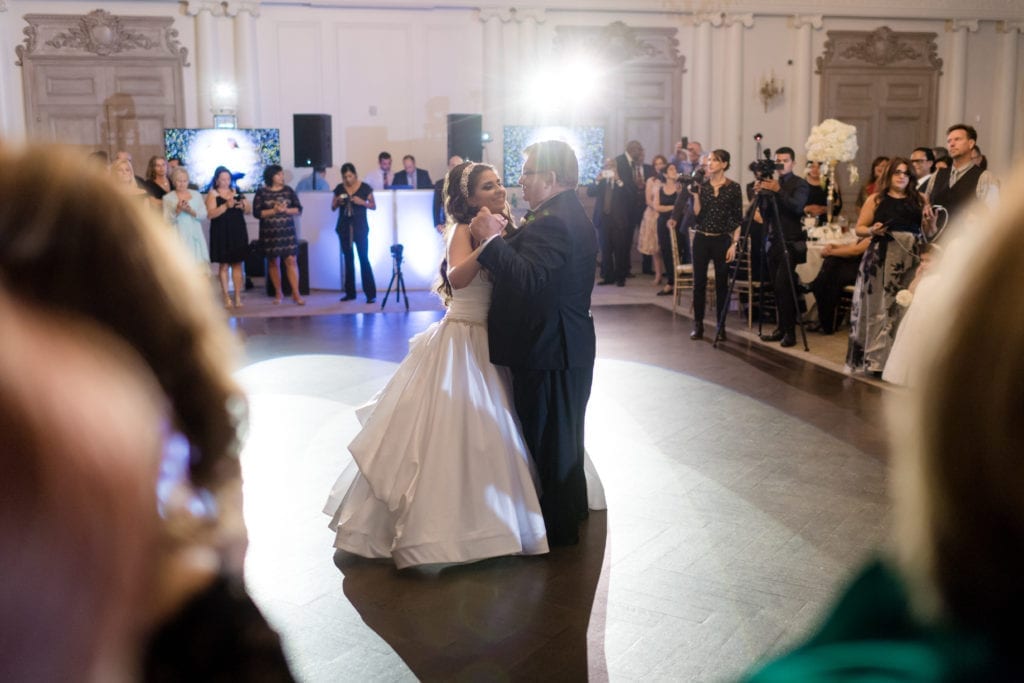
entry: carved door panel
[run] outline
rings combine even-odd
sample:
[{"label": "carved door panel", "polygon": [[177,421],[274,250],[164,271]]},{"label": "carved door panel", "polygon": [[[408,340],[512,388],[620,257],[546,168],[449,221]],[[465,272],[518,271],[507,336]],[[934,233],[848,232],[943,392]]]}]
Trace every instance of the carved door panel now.
[{"label": "carved door panel", "polygon": [[823,56],[818,58],[818,68],[822,78],[821,105],[822,118],[836,118],[857,128],[859,151],[855,162],[861,174],[861,182],[852,186],[846,173],[840,174],[840,187],[846,200],[844,213],[854,218],[855,199],[860,187],[869,177],[871,160],[878,156],[909,156],[912,149],[920,145],[929,145],[935,136],[937,113],[937,86],[942,63],[936,56],[935,33],[896,33],[884,27],[872,32],[830,31]]},{"label": "carved door panel", "polygon": [[72,145],[85,151],[104,150],[111,154],[123,148],[135,158],[136,174],[143,174],[148,157],[163,153],[163,128],[180,126],[184,119],[181,68],[186,64],[187,52],[178,45],[172,17],[117,17],[99,9],[87,15],[26,15],[25,44],[15,48],[22,66],[28,129],[32,139]]}]

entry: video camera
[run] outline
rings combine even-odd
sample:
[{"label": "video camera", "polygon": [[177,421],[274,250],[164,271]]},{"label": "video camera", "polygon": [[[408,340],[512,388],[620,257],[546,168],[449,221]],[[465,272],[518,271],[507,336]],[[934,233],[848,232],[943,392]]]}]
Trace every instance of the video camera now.
[{"label": "video camera", "polygon": [[[750,168],[754,173],[754,177],[759,180],[770,180],[775,175],[775,171],[782,171],[782,165],[775,162],[771,155],[771,150],[764,150],[764,159],[758,159],[751,162]],[[758,144],[758,151],[761,147],[761,133],[754,133],[754,139]]]},{"label": "video camera", "polygon": [[390,252],[393,258],[397,263],[401,263],[403,259],[403,255],[404,245],[400,244],[393,244],[390,248]]},{"label": "video camera", "polygon": [[706,172],[704,167],[700,166],[692,172],[692,174],[687,178],[682,178],[680,181],[682,184],[685,191],[691,193],[702,184],[706,181]]}]

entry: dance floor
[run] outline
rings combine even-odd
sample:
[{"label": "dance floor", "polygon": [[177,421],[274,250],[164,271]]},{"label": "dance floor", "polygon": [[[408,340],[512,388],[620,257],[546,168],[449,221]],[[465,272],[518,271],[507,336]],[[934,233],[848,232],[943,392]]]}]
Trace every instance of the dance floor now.
[{"label": "dance floor", "polygon": [[243,457],[246,515],[251,541],[245,573],[255,599],[280,632],[295,673],[302,681],[390,680],[723,680],[795,641],[813,625],[838,586],[885,540],[888,518],[881,387],[853,379],[735,334],[719,348],[689,339],[690,321],[655,305],[610,303],[593,309],[598,331],[598,358],[587,420],[587,447],[605,485],[609,508],[586,521],[581,545],[530,558],[500,558],[464,566],[398,571],[390,564],[335,553],[322,506],[337,475],[350,460],[345,446],[358,428],[352,409],[380,388],[406,352],[407,339],[440,317],[438,310],[403,312],[399,307],[302,317],[244,317],[232,321],[244,340],[248,364],[237,373],[251,396],[251,421]]}]

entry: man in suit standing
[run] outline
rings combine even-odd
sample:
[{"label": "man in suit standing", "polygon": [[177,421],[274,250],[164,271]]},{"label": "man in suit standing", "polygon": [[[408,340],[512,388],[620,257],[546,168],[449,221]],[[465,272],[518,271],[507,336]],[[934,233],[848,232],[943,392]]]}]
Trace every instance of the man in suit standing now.
[{"label": "man in suit standing", "polygon": [[596,339],[590,307],[597,247],[596,232],[577,196],[578,159],[567,142],[548,140],[528,146],[520,180],[524,197],[531,208],[518,232],[502,239],[500,222],[485,209],[470,223],[474,238],[482,243],[476,258],[490,273],[494,283],[488,322],[490,358],[493,363],[511,368],[514,404],[522,426],[525,440],[537,466],[540,483],[540,501],[550,545],[570,545],[579,542],[579,523],[589,514],[584,469],[584,418],[592,384]]},{"label": "man in suit standing", "polygon": [[403,158],[403,170],[395,173],[393,183],[396,189],[400,188],[425,189],[432,189],[433,185],[428,172],[424,170],[416,168],[416,163],[415,158],[411,155],[405,155]]},{"label": "man in suit standing", "polygon": [[[773,332],[760,336],[763,341],[779,342],[782,347],[793,347],[796,343],[795,334],[797,311],[794,293],[798,278],[795,269],[798,264],[806,262],[806,238],[801,222],[809,194],[809,187],[806,181],[793,173],[795,154],[791,147],[781,147],[776,150],[775,160],[777,165],[781,164],[780,177],[755,181],[754,188],[756,192],[775,195],[780,225],[768,231],[767,260],[778,312],[778,326]],[[767,222],[775,219],[771,216],[763,216]]]},{"label": "man in suit standing", "polygon": [[630,258],[634,232],[639,225],[645,206],[646,179],[654,174],[652,166],[643,164],[644,149],[640,141],[632,140],[627,145],[624,153],[614,159],[615,174],[602,174],[598,192],[605,208],[603,217],[606,239],[602,252],[602,271],[608,262],[606,274],[599,284],[614,284],[624,287],[626,278],[630,276]]}]

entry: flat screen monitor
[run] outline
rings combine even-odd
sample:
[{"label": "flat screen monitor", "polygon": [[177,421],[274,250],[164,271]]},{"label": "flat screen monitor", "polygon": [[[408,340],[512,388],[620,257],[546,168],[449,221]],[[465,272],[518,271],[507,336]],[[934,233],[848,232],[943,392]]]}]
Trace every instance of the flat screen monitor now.
[{"label": "flat screen monitor", "polygon": [[206,129],[170,128],[163,131],[166,157],[179,157],[189,173],[190,180],[205,191],[212,179],[214,170],[219,166],[227,167],[236,178],[236,183],[240,192],[254,192],[263,182],[263,171],[268,164],[281,164],[279,128],[256,129]]},{"label": "flat screen monitor", "polygon": [[575,151],[579,162],[579,184],[589,184],[597,177],[603,167],[605,140],[605,131],[603,127],[593,126],[505,126],[504,129],[503,172],[505,184],[513,184],[518,181],[524,160],[523,152],[531,144],[538,141],[553,139],[566,141]]}]

